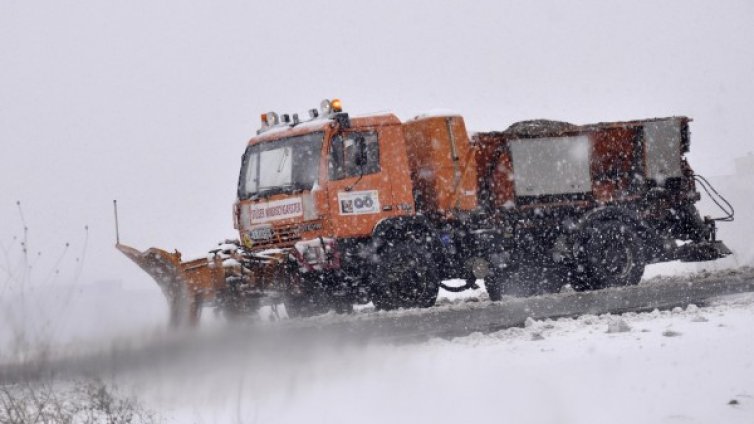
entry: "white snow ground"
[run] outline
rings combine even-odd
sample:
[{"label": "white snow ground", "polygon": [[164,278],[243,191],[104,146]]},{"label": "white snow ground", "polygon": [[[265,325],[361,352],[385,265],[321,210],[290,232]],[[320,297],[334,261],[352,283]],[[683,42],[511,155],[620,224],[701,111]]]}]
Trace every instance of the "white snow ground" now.
[{"label": "white snow ground", "polygon": [[552,321],[528,321],[525,328],[514,328],[487,335],[475,334],[449,341],[437,339],[420,345],[351,347],[319,349],[261,363],[250,357],[226,364],[207,363],[185,371],[157,370],[121,377],[116,382],[138,394],[148,407],[159,411],[166,422],[227,423],[413,423],[504,422],[527,423],[754,423],[754,294],[746,294],[716,299],[710,306],[614,316],[590,316]]}]

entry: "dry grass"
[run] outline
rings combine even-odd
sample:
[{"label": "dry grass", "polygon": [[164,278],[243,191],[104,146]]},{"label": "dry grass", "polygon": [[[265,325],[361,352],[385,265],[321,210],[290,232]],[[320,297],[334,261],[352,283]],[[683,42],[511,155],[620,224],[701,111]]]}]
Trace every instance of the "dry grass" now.
[{"label": "dry grass", "polygon": [[[155,415],[143,408],[135,397],[124,396],[113,386],[109,386],[97,379],[81,380],[72,382],[49,380],[42,381],[29,379],[19,383],[8,384],[0,382],[0,424],[100,424],[156,423]],[[8,308],[0,308],[0,319],[5,320],[12,334],[8,345],[0,347],[0,351],[15,361],[38,360],[44,361],[51,348],[47,341],[49,332],[55,330],[49,325],[31,326],[26,318],[31,314],[38,313],[34,308],[33,289],[55,284],[60,276],[60,271],[70,246],[66,241],[61,252],[55,256],[50,269],[42,269],[39,259],[42,255],[41,251],[32,254],[29,228],[24,217],[20,202],[16,202],[21,226],[21,236],[16,236],[8,243],[0,243],[0,305],[7,303],[4,298],[14,293],[20,301],[20,313],[13,314]],[[76,257],[72,275],[65,276],[74,287],[82,272],[87,249],[88,229],[86,225],[81,254]],[[65,308],[71,296],[61,299]]]},{"label": "dry grass", "polygon": [[115,387],[109,387],[100,380],[86,380],[70,384],[47,382],[31,383],[27,382],[19,384],[0,386],[0,422],[10,424],[128,424],[156,423],[155,414],[143,408],[136,398],[121,395]]}]

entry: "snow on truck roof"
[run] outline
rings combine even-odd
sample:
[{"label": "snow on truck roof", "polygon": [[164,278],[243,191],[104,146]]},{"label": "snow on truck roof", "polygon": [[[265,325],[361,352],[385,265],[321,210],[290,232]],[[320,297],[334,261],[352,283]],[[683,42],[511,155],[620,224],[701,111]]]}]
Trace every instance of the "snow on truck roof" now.
[{"label": "snow on truck roof", "polygon": [[418,120],[437,117],[459,116],[463,115],[455,110],[439,108],[437,109],[433,109],[419,113],[410,120]]},{"label": "snow on truck roof", "polygon": [[343,112],[342,104],[339,99],[325,100],[321,102],[319,109],[309,109],[310,120],[299,121],[298,114],[285,114],[279,115],[273,111],[261,115],[262,126],[253,137],[249,140],[249,144],[254,144],[278,138],[284,133],[296,135],[318,129],[323,129],[337,119],[340,115],[344,115],[346,120],[353,120],[357,126],[384,125],[398,124],[436,117],[461,117],[462,115],[456,111],[448,109],[432,109],[416,115],[412,118],[402,121],[395,113],[388,111],[380,111],[368,113],[350,115]]},{"label": "snow on truck roof", "polygon": [[[321,117],[295,124],[279,124],[266,129],[251,138],[250,143],[254,143],[266,141],[276,138],[282,133],[290,132],[292,134],[298,134],[324,128],[335,121],[332,117]],[[400,120],[393,112],[378,112],[374,113],[349,115],[350,120],[362,125],[369,126],[371,121],[387,121],[391,124],[401,124]]]},{"label": "snow on truck roof", "polygon": [[277,126],[269,128],[259,134],[257,138],[266,138],[266,136],[287,131],[296,129],[309,128],[316,128],[323,127],[330,124],[333,120],[329,118],[319,118],[313,120],[305,121],[294,125],[292,124],[281,124]]}]

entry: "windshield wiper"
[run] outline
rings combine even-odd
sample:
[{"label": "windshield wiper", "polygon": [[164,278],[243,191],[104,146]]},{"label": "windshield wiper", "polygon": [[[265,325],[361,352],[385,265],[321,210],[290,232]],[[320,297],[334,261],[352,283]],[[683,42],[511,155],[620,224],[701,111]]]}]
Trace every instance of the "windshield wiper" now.
[{"label": "windshield wiper", "polygon": [[283,193],[287,193],[291,194],[300,191],[308,190],[312,187],[304,183],[296,182],[278,186],[265,188],[251,194],[249,198],[252,200],[255,200],[262,197],[267,198],[273,195]]},{"label": "windshield wiper", "polygon": [[251,198],[254,200],[260,198],[266,198],[271,196],[277,194],[281,193],[285,191],[284,185],[279,187],[272,187],[259,190],[257,192],[253,193]]}]

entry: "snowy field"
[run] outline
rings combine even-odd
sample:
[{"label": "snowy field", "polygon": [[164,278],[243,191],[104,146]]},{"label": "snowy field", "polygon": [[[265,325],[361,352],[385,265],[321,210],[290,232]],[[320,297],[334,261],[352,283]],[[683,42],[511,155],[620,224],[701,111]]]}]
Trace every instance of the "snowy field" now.
[{"label": "snowy field", "polygon": [[[291,423],[304,421],[308,423],[461,422],[488,420],[523,423],[646,423],[705,422],[750,423],[754,415],[754,293],[713,298],[702,307],[694,305],[671,310],[546,320],[527,320],[523,326],[486,334],[476,333],[451,339],[433,339],[420,343],[319,343],[302,345],[281,343],[279,347],[255,349],[253,343],[234,344],[226,335],[249,335],[243,331],[223,332],[228,351],[221,346],[203,347],[221,325],[219,320],[201,330],[203,345],[186,345],[200,350],[184,357],[180,354],[129,369],[99,373],[105,384],[137,399],[141,408],[154,412],[158,423]],[[437,309],[483,307],[486,301],[481,290],[471,295],[472,303],[460,298],[445,300]],[[648,278],[642,285],[662,285],[686,280],[684,276]],[[752,269],[711,274],[713,278],[751,276]],[[320,323],[335,322],[344,318],[333,314],[313,320]],[[417,314],[415,310],[388,312],[392,315]],[[365,317],[371,314],[367,308],[358,314]]]},{"label": "snowy field", "polygon": [[432,340],[421,345],[355,347],[319,349],[258,364],[253,358],[232,363],[202,365],[190,370],[164,370],[121,377],[116,382],[138,393],[146,406],[158,410],[167,422],[222,423],[226,422],[259,423],[386,423],[420,422],[615,423],[752,423],[754,415],[754,295],[748,294],[716,299],[710,306],[616,316],[590,316],[552,321],[528,321],[524,328],[514,328],[486,335],[476,334],[450,340]]},{"label": "snowy field", "polygon": [[105,384],[138,400],[141,408],[155,412],[156,422],[175,423],[371,423],[468,422],[483,421],[529,423],[710,423],[752,423],[754,417],[754,293],[716,298],[704,307],[691,306],[671,310],[538,321],[528,319],[525,325],[485,335],[477,333],[449,340],[435,339],[419,344],[329,345],[291,353],[283,345],[279,356],[240,355],[219,362],[208,360],[188,365],[178,360],[161,367],[127,373],[100,375]]}]

